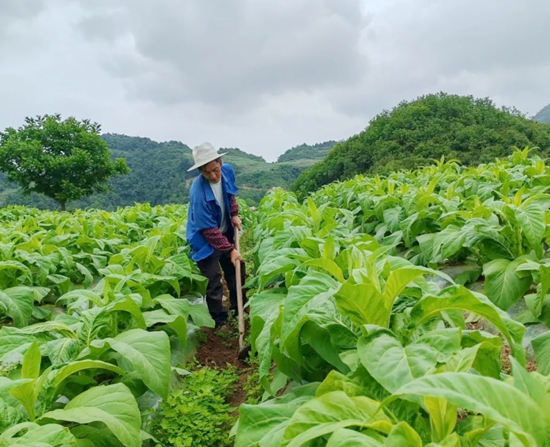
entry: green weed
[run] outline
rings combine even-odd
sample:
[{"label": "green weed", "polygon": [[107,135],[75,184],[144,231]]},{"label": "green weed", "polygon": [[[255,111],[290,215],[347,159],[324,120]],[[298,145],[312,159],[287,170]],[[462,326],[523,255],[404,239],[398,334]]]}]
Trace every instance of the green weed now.
[{"label": "green weed", "polygon": [[233,444],[228,435],[234,422],[231,413],[235,410],[227,401],[227,397],[232,393],[234,384],[238,379],[234,369],[230,367],[221,371],[204,367],[194,371],[182,381],[181,388],[174,390],[166,400],[161,403],[159,409],[151,420],[149,431],[162,446],[193,447],[228,447]]}]

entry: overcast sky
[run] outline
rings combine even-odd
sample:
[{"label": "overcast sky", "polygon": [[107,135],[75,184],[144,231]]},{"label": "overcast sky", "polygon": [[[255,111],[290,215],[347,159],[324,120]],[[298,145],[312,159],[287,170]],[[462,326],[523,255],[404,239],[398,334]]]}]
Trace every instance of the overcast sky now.
[{"label": "overcast sky", "polygon": [[550,0],[0,0],[0,128],[21,125],[25,116],[57,112],[100,122],[103,131],[148,137],[158,141],[178,140],[192,146],[208,140],[217,147],[238,147],[272,161],[293,145],[344,139],[363,130],[377,113],[423,94],[441,91],[492,98],[498,105],[514,106],[531,117],[550,101]]}]

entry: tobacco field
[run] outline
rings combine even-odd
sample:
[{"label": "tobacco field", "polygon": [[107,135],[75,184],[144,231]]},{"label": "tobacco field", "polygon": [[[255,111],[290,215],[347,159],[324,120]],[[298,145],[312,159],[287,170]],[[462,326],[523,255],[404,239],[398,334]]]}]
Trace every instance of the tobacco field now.
[{"label": "tobacco field", "polygon": [[[361,446],[416,446],[445,447],[550,446],[550,333],[546,331],[550,321],[550,262],[548,258],[550,169],[526,149],[496,163],[467,168],[442,160],[430,167],[373,178],[357,177],[350,181],[328,185],[301,204],[281,190],[264,199],[256,216],[255,238],[258,269],[254,281],[258,291],[251,301],[252,342],[258,353],[261,382],[271,397],[259,405],[242,405],[236,432],[236,447]],[[528,330],[537,336],[524,337]]]},{"label": "tobacco field", "polygon": [[[426,168],[329,184],[300,204],[293,195],[278,188],[267,194],[254,214],[242,204],[245,231],[254,239],[253,274],[249,279],[250,339],[264,393],[262,403],[241,405],[230,437],[235,447],[423,447],[489,447],[550,446],[550,167],[526,149],[490,164],[467,168],[443,159]],[[64,214],[11,206],[0,211],[0,446],[163,446],[163,439],[152,439],[147,423],[153,403],[165,399],[187,372],[185,361],[190,334],[214,325],[202,300],[206,283],[188,257],[185,236],[186,207],[136,205],[110,213],[93,209]]]}]

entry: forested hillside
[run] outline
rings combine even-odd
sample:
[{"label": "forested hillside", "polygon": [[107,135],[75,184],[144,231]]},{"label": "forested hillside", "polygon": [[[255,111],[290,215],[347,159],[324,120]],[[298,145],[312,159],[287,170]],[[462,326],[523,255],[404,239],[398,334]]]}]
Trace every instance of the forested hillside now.
[{"label": "forested hillside", "polygon": [[[89,198],[69,203],[68,208],[81,208],[90,207],[107,209],[147,202],[153,205],[176,203],[185,203],[188,198],[189,185],[199,172],[186,172],[193,163],[190,147],[178,141],[158,142],[145,138],[114,134],[105,134],[101,137],[107,142],[112,153],[112,158],[125,158],[131,170],[130,174],[114,178],[111,182],[112,188],[109,193],[96,195]],[[289,188],[302,171],[323,158],[332,142],[312,146],[302,145],[284,152],[286,159],[275,163],[269,163],[262,157],[246,153],[237,148],[220,148],[228,154],[223,159],[235,167],[241,197],[252,205],[256,205],[270,187],[278,187]],[[23,196],[17,185],[8,183],[4,174],[0,173],[0,206],[19,204],[54,209],[57,205],[54,201],[38,194]]]},{"label": "forested hillside", "polygon": [[549,104],[541,110],[535,115],[534,119],[542,123],[550,123],[550,104]]},{"label": "forested hillside", "polygon": [[490,99],[477,99],[471,96],[459,96],[440,93],[423,96],[412,102],[403,102],[390,111],[385,111],[376,116],[363,132],[335,145],[324,160],[302,174],[292,188],[300,197],[326,184],[362,173],[387,173],[401,169],[410,169],[432,163],[432,159],[452,158],[469,165],[489,162],[495,158],[511,154],[514,146],[521,148],[527,146],[539,148],[539,152],[544,153],[550,148],[550,126],[525,117],[515,109],[497,108]]},{"label": "forested hillside", "polygon": [[278,157],[278,162],[287,162],[301,160],[318,160],[327,155],[329,151],[337,142],[330,140],[329,141],[313,145],[301,144],[303,145],[296,146],[286,151],[285,153]]}]

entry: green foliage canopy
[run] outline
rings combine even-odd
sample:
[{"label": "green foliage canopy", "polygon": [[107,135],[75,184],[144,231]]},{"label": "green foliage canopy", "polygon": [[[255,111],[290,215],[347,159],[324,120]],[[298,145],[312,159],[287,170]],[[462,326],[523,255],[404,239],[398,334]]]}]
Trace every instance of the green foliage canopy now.
[{"label": "green foliage canopy", "polygon": [[440,93],[423,96],[412,102],[403,102],[390,111],[384,111],[373,119],[364,131],[335,146],[324,160],[303,173],[291,187],[301,197],[332,181],[346,179],[360,173],[385,173],[401,169],[410,169],[431,163],[431,159],[438,159],[442,157],[458,159],[461,163],[470,165],[489,162],[495,158],[511,154],[513,146],[522,147],[528,146],[539,148],[543,154],[550,148],[550,126],[528,119],[515,109],[497,108],[490,99],[477,99],[471,96],[461,96]]},{"label": "green foliage canopy", "polygon": [[72,117],[62,120],[59,114],[25,118],[25,124],[18,129],[8,128],[0,136],[0,169],[7,173],[9,180],[18,183],[26,195],[36,191],[52,198],[60,204],[61,209],[65,209],[67,201],[74,200],[108,190],[107,180],[117,175],[126,174],[129,170],[124,159],[117,159],[111,162],[109,147],[99,134],[101,126],[88,120],[79,121]]}]

